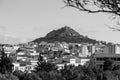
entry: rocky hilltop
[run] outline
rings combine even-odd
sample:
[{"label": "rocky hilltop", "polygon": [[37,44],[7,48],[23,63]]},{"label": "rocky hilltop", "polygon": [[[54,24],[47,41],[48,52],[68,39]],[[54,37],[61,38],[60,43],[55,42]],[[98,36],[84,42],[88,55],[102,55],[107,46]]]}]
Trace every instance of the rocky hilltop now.
[{"label": "rocky hilltop", "polygon": [[91,39],[87,37],[80,34],[73,29],[67,26],[61,28],[60,29],[54,30],[50,32],[44,37],[39,38],[34,40],[33,42],[36,42],[40,43],[41,41],[52,42],[58,41],[61,42],[66,41],[64,42],[71,43],[80,43],[84,42],[87,43],[85,42],[90,43],[95,43],[99,42],[93,39]]}]

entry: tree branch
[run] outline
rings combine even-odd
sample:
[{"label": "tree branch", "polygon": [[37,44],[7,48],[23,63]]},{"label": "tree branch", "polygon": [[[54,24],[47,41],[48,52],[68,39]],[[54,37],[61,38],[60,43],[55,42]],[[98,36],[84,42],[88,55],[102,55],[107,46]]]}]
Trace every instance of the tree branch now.
[{"label": "tree branch", "polygon": [[[91,13],[96,13],[103,12],[115,14],[119,16],[120,16],[120,7],[117,5],[120,5],[120,0],[119,3],[115,0],[68,0],[64,0],[64,4],[65,2],[66,6],[71,7],[73,7],[81,11],[85,11]],[[94,10],[95,9],[85,8],[87,7],[91,4],[90,3],[93,5],[91,6],[95,6],[99,8],[100,9]],[[91,2],[89,1],[93,1]]]}]

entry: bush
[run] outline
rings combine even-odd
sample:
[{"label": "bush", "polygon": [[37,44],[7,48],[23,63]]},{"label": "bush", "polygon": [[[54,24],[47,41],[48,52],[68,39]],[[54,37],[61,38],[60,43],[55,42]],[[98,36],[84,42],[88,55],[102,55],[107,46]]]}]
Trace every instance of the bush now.
[{"label": "bush", "polygon": [[23,76],[19,79],[21,80],[42,80],[37,74],[33,72],[34,73],[24,73],[24,75],[21,75]]},{"label": "bush", "polygon": [[0,80],[19,80],[17,77],[10,73],[5,73],[7,74],[0,74]]},{"label": "bush", "polygon": [[23,72],[19,70],[15,70],[13,73],[13,75],[17,76],[19,79],[25,74]]}]

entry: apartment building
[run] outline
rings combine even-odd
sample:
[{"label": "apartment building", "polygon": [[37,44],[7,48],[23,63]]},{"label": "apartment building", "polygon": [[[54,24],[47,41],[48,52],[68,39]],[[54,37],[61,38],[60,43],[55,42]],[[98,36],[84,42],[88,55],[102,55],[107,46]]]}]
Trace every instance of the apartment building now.
[{"label": "apartment building", "polygon": [[120,54],[95,54],[94,57],[95,63],[97,67],[102,68],[103,68],[103,64],[105,59],[110,59],[114,61],[116,65],[120,65]]},{"label": "apartment building", "polygon": [[115,47],[115,54],[120,54],[120,44],[116,44]]},{"label": "apartment building", "polygon": [[105,46],[107,45],[100,44],[98,45],[94,45],[96,46],[95,49],[96,47],[95,51],[96,49],[95,54],[109,54],[109,47]]}]

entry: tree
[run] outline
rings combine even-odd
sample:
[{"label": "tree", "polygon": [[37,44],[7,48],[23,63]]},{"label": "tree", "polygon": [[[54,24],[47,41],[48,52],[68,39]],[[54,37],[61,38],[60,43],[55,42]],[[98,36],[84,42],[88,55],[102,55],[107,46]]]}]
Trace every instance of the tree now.
[{"label": "tree", "polygon": [[2,74],[5,76],[6,80],[19,80],[18,77],[15,76],[11,73],[5,73],[7,74]]},{"label": "tree", "polygon": [[45,61],[41,55],[39,55],[37,66],[36,68],[35,68],[37,72],[40,71],[44,71],[49,72],[50,71],[57,70],[57,66],[53,63],[48,61],[48,62]]},{"label": "tree", "polygon": [[12,72],[13,64],[12,65],[12,60],[8,57],[7,56],[4,52],[4,49],[2,49],[2,54],[0,60],[0,71],[3,75],[4,74],[7,72]]},{"label": "tree", "polygon": [[50,71],[52,72],[49,72],[50,78],[47,80],[64,80],[63,76],[58,72],[54,71]]},{"label": "tree", "polygon": [[24,75],[19,79],[22,80],[42,80],[36,73],[32,72],[33,73],[24,73]]},{"label": "tree", "polygon": [[108,71],[104,71],[103,80],[119,80],[118,77],[113,71],[107,70]]},{"label": "tree", "polygon": [[39,77],[43,80],[64,80],[64,79],[59,72],[53,71],[48,72],[44,71],[40,71],[42,72],[38,72],[37,75],[39,75]]},{"label": "tree", "polygon": [[[109,13],[113,14],[113,19],[118,19],[120,19],[120,0],[64,0],[64,2],[66,5],[66,6],[75,8],[81,11],[84,11],[90,13],[102,13],[100,12],[105,13]],[[116,31],[120,31],[120,27],[119,29],[118,26],[112,27],[108,26],[109,28],[115,30]],[[117,25],[120,25],[120,24],[119,20],[117,21]]]},{"label": "tree", "polygon": [[103,78],[103,73],[102,69],[98,68],[97,67],[95,63],[94,57],[94,53],[90,58],[90,61],[85,65],[87,68],[87,73],[88,71],[90,76],[91,74],[92,79],[95,78],[93,79],[102,80]]},{"label": "tree", "polygon": [[18,78],[11,73],[1,74],[0,72],[0,80],[20,80]]},{"label": "tree", "polygon": [[42,62],[42,63],[37,65],[36,70],[37,71],[44,71],[49,72],[50,71],[57,70],[57,66],[53,63],[49,62]]},{"label": "tree", "polygon": [[65,65],[63,69],[60,70],[62,75],[65,79],[66,80],[76,80],[80,77],[79,76],[78,70],[79,71],[74,65]]},{"label": "tree", "polygon": [[114,62],[110,59],[106,59],[103,64],[103,69],[104,71],[108,70],[112,71],[112,70],[114,66]]},{"label": "tree", "polygon": [[19,79],[25,74],[23,72],[19,70],[15,70],[13,73],[13,75],[17,76]]},{"label": "tree", "polygon": [[81,11],[86,11],[90,13],[94,13],[103,12],[112,13],[117,15],[120,16],[120,0],[65,0],[63,1],[67,4],[65,5],[68,6],[76,8],[80,10]]},{"label": "tree", "polygon": [[113,71],[120,70],[120,65],[114,65]]}]

